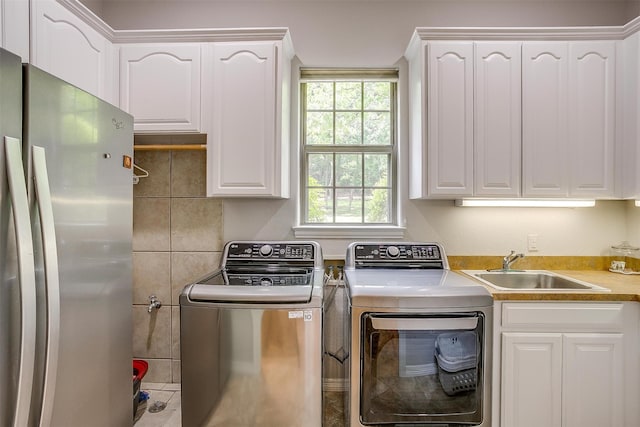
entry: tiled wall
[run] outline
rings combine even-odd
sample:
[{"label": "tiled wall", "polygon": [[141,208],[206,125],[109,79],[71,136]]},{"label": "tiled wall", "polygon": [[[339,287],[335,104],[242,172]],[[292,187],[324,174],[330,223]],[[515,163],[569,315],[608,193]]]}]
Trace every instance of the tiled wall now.
[{"label": "tiled wall", "polygon": [[[180,382],[179,311],[179,294],[185,285],[218,267],[223,244],[222,229],[222,200],[205,197],[206,167],[205,151],[135,151],[135,164],[149,172],[149,177],[141,179],[134,187],[133,250],[133,352],[134,357],[148,361],[150,368],[144,380],[152,382]],[[148,314],[149,295],[156,295],[162,303],[162,307]]]}]

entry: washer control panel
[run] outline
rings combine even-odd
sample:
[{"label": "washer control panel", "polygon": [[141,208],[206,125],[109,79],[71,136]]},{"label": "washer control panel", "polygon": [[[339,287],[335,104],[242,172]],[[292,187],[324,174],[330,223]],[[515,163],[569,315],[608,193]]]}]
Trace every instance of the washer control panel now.
[{"label": "washer control panel", "polygon": [[239,242],[229,244],[227,248],[226,259],[233,259],[256,260],[293,261],[299,260],[306,261],[314,260],[314,245],[305,243],[289,243],[267,242]]},{"label": "washer control panel", "polygon": [[436,243],[415,243],[396,242],[392,243],[355,243],[349,246],[347,257],[347,265],[351,265],[357,267],[366,267],[383,265],[392,265],[398,267],[402,267],[413,268],[417,267],[434,268],[448,268],[448,264],[442,247]]}]

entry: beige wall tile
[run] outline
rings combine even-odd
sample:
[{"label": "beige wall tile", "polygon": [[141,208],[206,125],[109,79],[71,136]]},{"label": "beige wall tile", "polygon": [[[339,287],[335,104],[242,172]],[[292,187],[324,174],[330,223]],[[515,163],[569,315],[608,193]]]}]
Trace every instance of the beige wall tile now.
[{"label": "beige wall tile", "polygon": [[135,198],[133,208],[133,251],[169,251],[171,247],[170,218],[170,210],[171,204],[169,198]]},{"label": "beige wall tile", "polygon": [[172,305],[179,305],[179,297],[181,292],[185,285],[193,283],[193,281],[218,268],[220,263],[221,252],[174,252],[171,259],[172,269],[172,275],[171,279],[172,287]]},{"label": "beige wall tile", "polygon": [[149,304],[149,295],[154,295],[164,304],[170,304],[171,298],[171,257],[169,252],[133,252],[133,304]]},{"label": "beige wall tile", "polygon": [[172,151],[171,182],[171,191],[172,197],[206,197],[206,151]]},{"label": "beige wall tile", "polygon": [[133,307],[133,357],[142,359],[151,358],[165,358],[169,359],[171,356],[171,309],[168,305],[156,310],[149,314],[146,305],[137,305]]},{"label": "beige wall tile", "polygon": [[172,360],[171,365],[172,363],[172,382],[175,383],[180,383],[181,381],[181,361],[179,360]]},{"label": "beige wall tile", "polygon": [[[136,151],[134,157],[135,164],[148,172],[149,176],[144,178],[140,178],[139,183],[134,185],[133,189],[134,193],[134,197],[170,197],[170,175],[171,159],[170,152],[166,151]],[[133,172],[137,175],[143,174],[143,172],[134,168]]]},{"label": "beige wall tile", "polygon": [[223,245],[222,236],[222,203],[221,199],[201,198],[171,198],[171,251],[220,251]]},{"label": "beige wall tile", "polygon": [[146,359],[138,357],[138,359],[142,359],[148,361],[148,370],[142,382],[142,389],[144,389],[145,383],[164,383],[171,382],[171,361],[168,359],[154,359],[150,358]]},{"label": "beige wall tile", "polygon": [[174,361],[180,359],[180,306],[172,306],[172,320],[171,324],[172,332],[172,342],[171,357]]}]

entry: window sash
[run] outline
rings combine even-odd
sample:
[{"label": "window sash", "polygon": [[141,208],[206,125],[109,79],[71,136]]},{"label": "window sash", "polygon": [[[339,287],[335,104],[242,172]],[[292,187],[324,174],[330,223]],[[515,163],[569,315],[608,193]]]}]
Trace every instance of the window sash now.
[{"label": "window sash", "polygon": [[[354,81],[367,82],[377,78],[391,83],[390,106],[389,110],[370,110],[362,108],[355,110],[344,110],[345,111],[363,113],[381,111],[390,114],[390,144],[335,144],[335,120],[332,129],[332,144],[306,144],[307,128],[307,112],[321,111],[335,114],[343,110],[334,109],[328,110],[312,109],[306,110],[306,81],[301,82],[301,167],[301,190],[300,219],[301,225],[326,226],[384,226],[397,225],[397,145],[396,141],[397,113],[397,70],[374,70],[367,75],[358,70],[349,71],[342,70],[336,73],[303,70],[301,74],[301,80],[323,80],[333,82],[335,92],[335,83],[344,81],[348,78]],[[335,154],[361,154],[361,185],[353,187],[347,186],[338,186],[335,181],[336,169]],[[343,222],[337,221],[337,199],[336,192],[353,189],[361,192],[360,213],[361,222]],[[309,221],[309,204],[308,195],[310,189],[328,189],[331,193],[331,222],[315,222]],[[387,186],[365,186],[365,164],[364,160],[366,154],[381,154],[388,155]],[[309,186],[308,182],[310,171],[309,154],[324,154],[333,155],[331,185]],[[387,191],[388,222],[366,222],[367,202],[365,195],[370,191],[375,189]],[[360,136],[362,142],[363,132]]]}]

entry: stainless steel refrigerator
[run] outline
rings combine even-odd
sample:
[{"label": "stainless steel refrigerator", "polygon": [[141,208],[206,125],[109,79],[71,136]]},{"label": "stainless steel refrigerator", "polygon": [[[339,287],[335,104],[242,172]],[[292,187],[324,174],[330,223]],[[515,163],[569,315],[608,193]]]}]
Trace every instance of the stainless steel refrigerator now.
[{"label": "stainless steel refrigerator", "polygon": [[0,426],[124,426],[132,424],[132,204],[133,119],[130,115],[83,91],[30,65],[23,65],[18,57],[0,49]]}]

